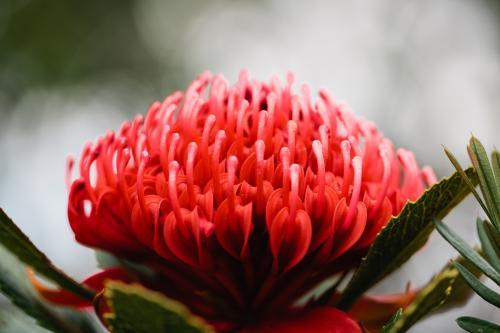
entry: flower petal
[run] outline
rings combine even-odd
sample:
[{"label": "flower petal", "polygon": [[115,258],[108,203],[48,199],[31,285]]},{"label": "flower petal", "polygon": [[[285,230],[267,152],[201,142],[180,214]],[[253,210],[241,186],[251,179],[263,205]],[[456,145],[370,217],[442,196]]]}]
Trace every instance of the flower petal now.
[{"label": "flower petal", "polygon": [[312,236],[312,230],[311,221],[308,214],[303,210],[298,210],[294,220],[289,220],[289,210],[285,206],[277,215],[271,224],[270,237],[270,244],[277,268],[287,271],[298,263],[306,254],[309,248]]},{"label": "flower petal", "polygon": [[227,198],[219,207],[215,215],[215,232],[217,239],[222,247],[230,254],[237,259],[246,260],[249,254],[248,240],[253,229],[252,216],[252,204],[250,203],[244,206],[237,204],[234,212],[229,212],[229,204]]}]

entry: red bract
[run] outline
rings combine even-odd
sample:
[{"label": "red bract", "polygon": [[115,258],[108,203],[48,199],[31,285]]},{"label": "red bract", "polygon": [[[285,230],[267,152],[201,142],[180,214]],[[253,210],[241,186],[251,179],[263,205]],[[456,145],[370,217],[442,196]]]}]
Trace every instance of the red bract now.
[{"label": "red bract", "polygon": [[151,266],[163,279],[157,288],[190,306],[192,310],[213,322],[235,327],[248,321],[291,313],[295,301],[327,277],[356,265],[360,257],[392,215],[397,214],[408,200],[415,200],[435,178],[429,168],[420,169],[412,152],[401,149],[395,151],[391,142],[383,136],[372,122],[355,117],[345,105],[336,101],[323,89],[314,100],[307,85],[302,85],[298,95],[292,91],[293,76],[289,73],[283,86],[276,76],[268,83],[251,80],[246,72],[242,72],[235,86],[230,86],[222,75],[201,74],[184,93],[176,92],[161,102],[153,103],[145,117],[139,115],[131,122],[124,122],[117,134],[110,132],[84,148],[80,161],[80,176],[72,182],[69,175],[70,190],[68,212],[71,226],[79,242]]}]

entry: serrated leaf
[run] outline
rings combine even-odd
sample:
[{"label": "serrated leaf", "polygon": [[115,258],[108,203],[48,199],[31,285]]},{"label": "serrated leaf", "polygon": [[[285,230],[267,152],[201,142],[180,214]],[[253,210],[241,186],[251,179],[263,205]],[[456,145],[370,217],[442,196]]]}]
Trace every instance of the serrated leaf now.
[{"label": "serrated leaf", "polygon": [[498,228],[500,223],[500,193],[498,190],[494,174],[488,158],[488,156],[483,146],[479,140],[473,136],[472,136],[468,147],[467,148],[470,158],[478,175],[480,187],[488,209],[491,215],[492,221]]},{"label": "serrated leaf", "polygon": [[496,306],[496,307],[500,307],[500,295],[484,285],[484,284],[463,266],[459,263],[455,263],[456,268],[458,269],[461,275],[466,281],[473,290],[482,298],[488,302]]},{"label": "serrated leaf", "polygon": [[215,332],[206,324],[199,318],[191,314],[187,308],[182,304],[178,302],[167,298],[163,295],[157,292],[149,290],[137,284],[129,285],[119,282],[114,281],[107,284],[104,292],[104,296],[108,302],[112,312],[104,316],[113,333],[161,333],[165,332],[192,333],[210,333]]},{"label": "serrated leaf", "polygon": [[479,237],[484,254],[487,260],[496,271],[500,273],[500,234],[489,221],[483,220],[479,218],[477,220],[477,228]]},{"label": "serrated leaf", "polygon": [[445,268],[445,269],[433,277],[420,291],[416,296],[413,302],[407,306],[398,320],[394,324],[392,329],[387,332],[394,333],[401,333],[405,332],[417,322],[424,317],[444,304],[449,297],[455,281],[459,274],[457,270],[453,268]]},{"label": "serrated leaf", "polygon": [[51,262],[29,239],[14,223],[5,213],[0,207],[0,244],[4,245],[7,250],[16,256],[19,260],[33,268],[37,272],[66,290],[70,291],[79,296],[90,301],[94,298],[94,293],[68,276],[61,270],[54,266]]},{"label": "serrated leaf", "polygon": [[[69,333],[93,333],[92,326],[85,314],[76,313],[70,310],[56,310],[51,308],[38,297],[33,290],[27,278],[26,273],[20,262],[13,256],[0,246],[0,277],[0,292],[4,294],[11,302],[26,314],[36,320],[39,325],[53,332]],[[2,332],[4,327],[23,327],[23,316],[16,315],[17,322],[10,326],[0,325],[0,332]],[[34,325],[28,321],[25,326]]]},{"label": "serrated leaf", "polygon": [[463,329],[468,332],[473,333],[500,333],[500,326],[490,322],[477,318],[464,316],[457,319],[457,324]]},{"label": "serrated leaf", "polygon": [[394,326],[396,323],[400,318],[402,315],[403,311],[401,308],[396,311],[396,312],[390,319],[382,328],[380,331],[380,333],[389,333],[394,327]]},{"label": "serrated leaf", "polygon": [[[435,218],[442,218],[471,192],[469,188],[457,171],[451,177],[443,179],[429,189],[416,201],[407,203],[398,216],[391,219],[378,235],[346,288],[338,305],[344,310],[348,309],[359,296],[370,288],[409,259],[413,254],[425,244],[434,227],[431,221]],[[478,182],[473,168],[469,168],[464,173],[474,182]]]},{"label": "serrated leaf", "polygon": [[439,233],[464,257],[468,260],[483,272],[486,276],[490,277],[493,281],[500,285],[500,273],[495,270],[488,262],[475,251],[461,238],[445,224],[440,221],[435,220],[435,224]]}]

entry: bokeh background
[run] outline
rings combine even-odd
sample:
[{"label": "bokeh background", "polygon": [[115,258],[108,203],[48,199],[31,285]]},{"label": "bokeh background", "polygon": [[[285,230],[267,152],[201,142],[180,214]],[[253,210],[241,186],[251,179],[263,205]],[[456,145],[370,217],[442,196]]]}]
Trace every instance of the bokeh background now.
[{"label": "bokeh background", "polygon": [[[288,70],[294,70],[298,82],[307,81],[315,89],[326,86],[337,98],[347,101],[357,114],[375,120],[384,133],[400,146],[414,150],[421,164],[431,164],[440,178],[452,172],[452,168],[442,152],[441,144],[447,145],[466,164],[465,145],[472,131],[490,148],[500,143],[500,3],[490,0],[411,0],[345,1],[314,0],[293,2],[284,0],[228,1],[98,0],[76,1],[38,0],[1,0],[0,5],[0,204],[41,249],[60,266],[80,279],[96,268],[93,253],[74,242],[66,217],[66,190],[64,184],[64,160],[68,153],[79,154],[83,144],[110,129],[116,129],[124,119],[145,111],[150,103],[177,89],[184,88],[202,69],[223,73],[233,82],[241,68],[246,68],[257,78],[266,80],[276,73],[283,75]],[[403,291],[408,280],[417,285],[425,282],[454,255],[453,249],[435,234],[428,245],[413,259],[374,291]],[[410,332],[460,332],[453,319],[465,313],[492,320],[500,318],[498,312],[478,298],[472,298],[466,306],[422,321]],[[480,209],[469,199],[446,220],[468,240],[475,243],[474,220]]]}]

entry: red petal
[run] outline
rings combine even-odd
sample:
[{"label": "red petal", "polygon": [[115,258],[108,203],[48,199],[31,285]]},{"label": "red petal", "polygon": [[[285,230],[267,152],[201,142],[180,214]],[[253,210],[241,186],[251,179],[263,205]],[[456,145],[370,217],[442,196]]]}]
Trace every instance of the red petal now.
[{"label": "red petal", "polygon": [[[146,207],[149,214],[146,217],[145,214],[141,209],[138,203],[134,206],[132,214],[132,228],[135,234],[140,241],[144,244],[151,246],[153,242],[154,234],[154,222],[153,220],[159,216],[161,207],[166,205],[167,201],[161,197],[157,195],[145,195]],[[168,207],[162,209],[165,211],[168,211]],[[105,222],[100,224],[106,224]]]},{"label": "red petal", "polygon": [[268,232],[270,232],[272,222],[278,213],[283,207],[283,199],[282,197],[283,189],[279,188],[279,189],[274,190],[269,197],[267,201],[266,208],[266,224]]},{"label": "red petal", "polygon": [[212,234],[213,230],[213,224],[204,217],[203,214],[199,214],[197,206],[192,212],[181,207],[181,213],[182,217],[180,221],[176,219],[174,212],[171,212],[167,217],[164,224],[164,237],[171,252],[182,261],[191,266],[196,266],[203,264],[210,252],[204,248],[204,240]]},{"label": "red petal", "polygon": [[327,333],[361,333],[362,331],[357,322],[341,311],[335,308],[329,307],[323,307],[311,310],[302,314],[294,314],[289,318],[264,322],[255,326],[241,330],[240,333]]},{"label": "red petal", "polygon": [[311,218],[313,229],[313,239],[311,243],[310,251],[313,251],[327,241],[332,235],[334,226],[332,222],[332,216],[334,216],[334,211],[338,201],[338,198],[334,190],[329,185],[325,188],[323,209],[320,216],[316,210],[316,208],[318,197],[317,186],[314,191],[308,188],[306,189],[304,205],[305,209]]},{"label": "red petal", "polygon": [[[345,253],[348,250],[359,240],[363,233],[366,225],[367,215],[366,207],[363,202],[359,202],[357,208],[357,214],[355,219],[351,225],[349,229],[345,230],[340,229],[338,233],[333,235],[334,242],[339,242],[334,247],[334,252],[332,255],[332,259],[334,259]],[[335,213],[335,218],[337,218],[337,210]],[[341,213],[343,217],[345,214]]]},{"label": "red petal", "polygon": [[[68,204],[68,216],[72,230],[73,230],[77,241],[85,245],[106,250],[113,253],[131,253],[135,254],[144,252],[144,248],[137,240],[129,228],[128,223],[129,218],[121,202],[111,190],[103,190],[96,203],[91,204],[91,208],[90,212],[86,212],[85,203],[91,203],[90,198],[84,185],[83,180],[78,180],[73,183]],[[105,219],[108,223],[98,223]]]},{"label": "red petal", "polygon": [[242,164],[240,170],[240,180],[244,180],[250,184],[256,185],[255,184],[255,174],[256,156],[255,152],[252,152],[245,160]]},{"label": "red petal", "polygon": [[383,226],[388,222],[392,214],[392,205],[389,199],[385,198],[383,202],[382,206],[377,213],[374,220],[370,221],[370,225],[368,225],[363,235],[356,245],[356,248],[362,249],[368,247],[374,240],[376,236],[380,231]]},{"label": "red petal", "polygon": [[252,216],[252,204],[250,203],[244,206],[237,204],[236,203],[234,215],[230,219],[229,204],[226,198],[222,203],[217,210],[215,217],[215,233],[218,241],[223,248],[230,254],[237,259],[245,260],[249,254],[248,240],[253,229]]},{"label": "red petal", "polygon": [[284,207],[277,215],[271,224],[270,237],[270,246],[277,266],[284,271],[287,271],[298,263],[307,253],[311,241],[312,231],[311,221],[308,214],[303,210],[298,210],[296,218],[292,221],[289,220],[288,208]]}]

